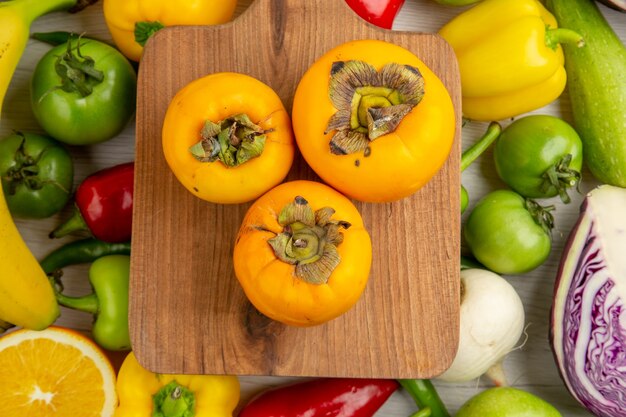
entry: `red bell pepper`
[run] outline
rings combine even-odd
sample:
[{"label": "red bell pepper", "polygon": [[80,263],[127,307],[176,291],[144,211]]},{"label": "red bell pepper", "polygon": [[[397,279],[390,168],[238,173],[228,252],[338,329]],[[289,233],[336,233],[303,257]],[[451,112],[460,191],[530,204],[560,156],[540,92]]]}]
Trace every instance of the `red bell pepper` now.
[{"label": "red bell pepper", "polygon": [[100,240],[111,243],[128,242],[131,238],[133,198],[134,163],[130,162],[99,171],[87,177],[78,187],[75,194],[75,205],[73,215],[65,222],[50,233],[50,238],[58,238],[76,231],[89,231],[92,236]]},{"label": "red bell pepper", "polygon": [[399,386],[398,381],[383,379],[323,378],[319,378],[282,386],[262,392],[245,405],[237,417],[336,417],[371,417],[393,393]]},{"label": "red bell pepper", "polygon": [[346,0],[347,4],[363,19],[377,26],[388,29],[391,29],[394,20],[396,16],[403,4],[405,0]]}]

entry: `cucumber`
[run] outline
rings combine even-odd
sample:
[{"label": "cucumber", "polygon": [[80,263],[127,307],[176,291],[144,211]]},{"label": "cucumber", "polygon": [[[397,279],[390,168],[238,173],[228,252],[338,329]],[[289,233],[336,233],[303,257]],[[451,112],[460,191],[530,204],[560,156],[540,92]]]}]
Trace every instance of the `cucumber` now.
[{"label": "cucumber", "polygon": [[626,48],[610,26],[593,0],[546,0],[546,6],[554,15],[560,27],[568,28],[580,34],[584,39],[586,45],[580,48],[568,45],[563,45],[568,88],[574,120],[574,125],[583,142],[583,153],[587,166],[594,177],[604,183],[626,188]]}]

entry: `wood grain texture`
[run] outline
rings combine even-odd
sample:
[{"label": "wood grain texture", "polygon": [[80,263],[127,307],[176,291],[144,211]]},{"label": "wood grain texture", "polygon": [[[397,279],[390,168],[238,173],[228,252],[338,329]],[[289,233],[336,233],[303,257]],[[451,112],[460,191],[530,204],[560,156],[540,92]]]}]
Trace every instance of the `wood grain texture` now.
[{"label": "wood grain texture", "polygon": [[[383,30],[362,22],[344,3],[333,0],[257,0],[233,23],[212,27],[180,27],[164,29],[149,41],[140,67],[137,118],[135,198],[130,298],[130,320],[132,344],[139,361],[150,370],[163,373],[198,373],[248,375],[385,377],[390,378],[427,378],[445,371],[454,357],[458,339],[460,224],[459,212],[460,94],[458,69],[452,50],[437,35]],[[177,91],[192,80],[214,72],[231,71],[246,73],[272,86],[290,110],[295,89],[304,71],[328,49],[349,40],[370,38],[388,41],[410,49],[440,77],[450,92],[457,112],[457,136],[449,160],[432,181],[413,196],[390,204],[357,204],[374,243],[372,273],[365,293],[353,309],[333,321],[311,328],[288,327],[262,316],[248,302],[233,273],[231,257],[236,232],[249,205],[214,205],[195,198],[178,183],[166,164],[161,148],[161,125],[169,102]],[[299,156],[287,179],[318,179]]]}]

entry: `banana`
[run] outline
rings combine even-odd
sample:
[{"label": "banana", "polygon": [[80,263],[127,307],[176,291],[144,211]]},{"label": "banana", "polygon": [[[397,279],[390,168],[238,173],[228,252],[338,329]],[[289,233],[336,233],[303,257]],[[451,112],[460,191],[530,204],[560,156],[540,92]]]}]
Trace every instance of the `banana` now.
[{"label": "banana", "polygon": [[59,308],[55,298],[52,286],[37,260],[26,245],[13,221],[3,195],[0,199],[0,321],[7,322],[29,329],[41,330],[53,323],[59,315]]},{"label": "banana", "polygon": [[[56,320],[60,313],[51,284],[41,267],[21,236],[13,220],[0,186],[0,325],[0,333],[11,324],[30,329],[39,330],[46,328]],[[14,72],[28,41],[31,23],[38,17],[50,12],[69,8],[76,4],[76,0],[12,0],[0,2],[0,113],[5,95]]]},{"label": "banana", "polygon": [[29,34],[30,26],[35,19],[50,12],[69,8],[76,5],[76,0],[13,0],[0,2],[0,111],[9,84],[16,67],[29,39]]}]

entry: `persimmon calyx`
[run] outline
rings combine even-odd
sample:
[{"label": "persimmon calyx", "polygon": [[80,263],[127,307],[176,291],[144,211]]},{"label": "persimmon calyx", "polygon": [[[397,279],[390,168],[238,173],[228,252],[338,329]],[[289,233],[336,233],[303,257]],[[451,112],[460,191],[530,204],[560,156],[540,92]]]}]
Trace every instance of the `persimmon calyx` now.
[{"label": "persimmon calyx", "polygon": [[189,148],[192,155],[201,162],[214,162],[218,160],[228,167],[236,167],[262,154],[267,136],[264,136],[272,130],[264,130],[256,124],[245,114],[236,114],[216,123],[211,121],[207,120],[200,132],[201,140]]},{"label": "persimmon calyx", "polygon": [[386,64],[379,72],[370,64],[362,61],[352,60],[334,62],[331,68],[331,75],[329,85],[329,97],[337,111],[331,117],[324,133],[335,132],[330,142],[330,151],[334,154],[348,154],[363,151],[368,148],[370,142],[395,130],[407,114],[422,100],[424,93],[424,79],[418,69],[412,66],[393,63]]},{"label": "persimmon calyx", "polygon": [[325,207],[314,211],[303,197],[297,196],[294,201],[282,208],[277,220],[284,230],[268,241],[278,259],[284,262],[295,265],[295,276],[311,284],[322,284],[327,283],[330,276],[340,262],[340,257],[336,247],[343,242],[343,235],[340,230],[350,228],[350,223],[331,219],[335,211],[332,207]]}]

